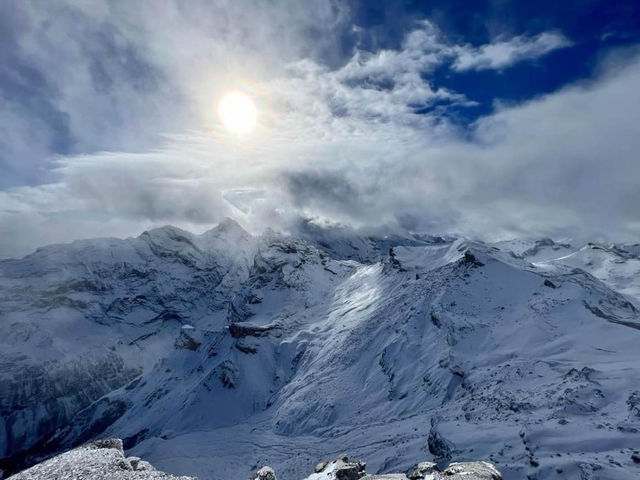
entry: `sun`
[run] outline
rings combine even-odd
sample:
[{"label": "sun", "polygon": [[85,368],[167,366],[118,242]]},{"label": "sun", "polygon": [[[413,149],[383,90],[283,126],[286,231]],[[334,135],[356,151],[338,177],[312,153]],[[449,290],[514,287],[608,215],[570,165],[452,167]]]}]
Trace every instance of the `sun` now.
[{"label": "sun", "polygon": [[235,134],[245,134],[251,132],[254,128],[256,123],[257,111],[254,103],[250,97],[241,91],[235,90],[224,95],[221,99],[218,105],[218,114],[221,121],[227,130]]}]

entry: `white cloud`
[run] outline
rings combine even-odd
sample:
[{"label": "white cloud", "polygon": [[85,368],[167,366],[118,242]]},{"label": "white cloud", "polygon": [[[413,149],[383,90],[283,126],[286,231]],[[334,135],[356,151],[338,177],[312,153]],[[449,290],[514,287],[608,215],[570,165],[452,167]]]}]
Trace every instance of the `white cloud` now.
[{"label": "white cloud", "polygon": [[517,36],[507,40],[501,40],[475,48],[469,45],[453,47],[453,52],[456,57],[452,67],[457,71],[476,70],[486,70],[490,69],[497,70],[503,69],[525,60],[532,60],[545,55],[555,50],[571,46],[572,42],[561,34],[553,32],[545,32],[533,37]]},{"label": "white cloud", "polygon": [[[603,64],[606,72],[588,84],[576,85],[521,105],[505,107],[476,123],[469,140],[441,113],[441,104],[465,105],[469,100],[457,92],[433,88],[429,79],[433,69],[455,54],[453,46],[445,44],[428,22],[409,34],[400,49],[357,53],[340,68],[332,70],[309,59],[262,68],[265,61],[278,59],[277,31],[247,32],[247,44],[237,31],[220,32],[212,39],[205,33],[211,25],[196,11],[188,14],[204,22],[203,30],[185,28],[195,20],[161,9],[154,26],[146,22],[146,31],[134,28],[140,21],[118,17],[129,40],[139,49],[153,45],[158,51],[146,52],[171,83],[180,87],[195,112],[213,111],[215,95],[243,77],[260,106],[260,130],[244,141],[225,136],[216,126],[195,115],[175,134],[163,136],[163,143],[136,153],[119,151],[59,157],[56,183],[0,191],[0,256],[24,254],[42,244],[95,236],[136,234],[148,227],[170,223],[192,230],[203,230],[230,214],[257,232],[265,227],[286,228],[302,215],[364,227],[414,228],[433,232],[454,231],[490,238],[520,235],[632,238],[640,233],[639,161],[640,138],[635,132],[640,110],[628,107],[640,103],[636,81],[640,73],[640,58],[630,54]],[[319,13],[342,23],[344,12],[328,8]],[[242,67],[223,65],[224,75],[216,71],[217,62],[231,57]],[[246,45],[267,42],[266,50],[252,54]],[[308,39],[289,48],[302,51],[315,45]],[[298,59],[297,53],[284,53],[283,58]],[[170,27],[181,33],[167,38]],[[261,15],[280,17],[267,9]],[[109,10],[91,15],[115,15]]]},{"label": "white cloud", "polygon": [[146,151],[161,142],[160,134],[199,128],[216,100],[222,93],[242,82],[247,89],[262,80],[281,73],[282,66],[304,55],[313,58],[335,48],[335,31],[347,21],[347,8],[335,0],[256,2],[249,0],[194,0],[186,3],[179,0],[123,2],[100,0],[58,0],[44,3],[18,2],[4,5],[0,31],[5,49],[0,56],[0,120],[13,128],[0,139],[0,187],[51,181],[48,169],[52,154],[62,152],[73,154],[107,150]]}]

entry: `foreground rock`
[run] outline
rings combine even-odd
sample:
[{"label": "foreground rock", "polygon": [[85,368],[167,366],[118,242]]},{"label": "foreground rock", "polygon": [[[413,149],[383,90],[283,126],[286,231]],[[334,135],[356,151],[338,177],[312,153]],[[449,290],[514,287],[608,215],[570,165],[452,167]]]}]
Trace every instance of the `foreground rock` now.
[{"label": "foreground rock", "polygon": [[502,476],[495,466],[490,463],[481,461],[482,462],[468,462],[452,463],[440,474],[432,476],[434,480],[439,478],[467,480],[475,479],[480,480],[501,480]]},{"label": "foreground rock", "polygon": [[493,465],[487,462],[456,462],[452,463],[442,471],[434,462],[423,462],[418,464],[408,476],[404,473],[366,474],[365,463],[358,461],[349,461],[346,455],[340,455],[336,460],[329,462],[322,462],[317,465],[313,474],[304,480],[410,480],[502,480],[502,475]]},{"label": "foreground rock", "polygon": [[57,456],[10,477],[11,480],[56,480],[60,479],[71,480],[194,480],[194,478],[185,476],[177,477],[157,470],[149,463],[136,457],[125,457],[121,439],[108,439],[95,441]]},{"label": "foreground rock", "polygon": [[[8,480],[198,480],[194,477],[175,476],[157,470],[149,463],[137,457],[125,457],[122,440],[118,439],[97,440],[59,455],[12,476]],[[304,480],[502,480],[501,474],[492,464],[485,462],[472,462],[452,463],[445,469],[441,471],[435,462],[420,462],[411,473],[393,473],[373,475],[366,474],[364,461],[350,461],[344,453],[334,460],[319,463],[312,474]],[[252,476],[250,480],[277,480],[275,471],[271,467],[263,466]]]}]

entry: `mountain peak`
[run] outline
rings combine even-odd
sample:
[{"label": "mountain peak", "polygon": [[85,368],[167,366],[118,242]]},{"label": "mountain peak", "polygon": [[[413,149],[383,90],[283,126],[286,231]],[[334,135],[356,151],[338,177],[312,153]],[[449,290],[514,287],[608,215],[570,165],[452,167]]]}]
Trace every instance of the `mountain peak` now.
[{"label": "mountain peak", "polygon": [[203,235],[212,234],[220,235],[223,234],[227,234],[232,232],[243,235],[249,235],[249,233],[235,220],[229,217],[225,217],[217,226],[203,233]]},{"label": "mountain peak", "polygon": [[185,230],[179,228],[172,225],[164,225],[164,226],[153,228],[145,231],[140,234],[138,238],[150,237],[161,238],[172,238],[183,237],[187,238],[192,236],[193,234]]}]

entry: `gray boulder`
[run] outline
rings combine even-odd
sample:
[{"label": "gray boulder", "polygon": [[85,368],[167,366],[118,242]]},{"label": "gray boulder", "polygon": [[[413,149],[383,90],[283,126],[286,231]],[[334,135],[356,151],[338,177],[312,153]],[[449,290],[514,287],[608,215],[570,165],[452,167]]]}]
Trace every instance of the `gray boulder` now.
[{"label": "gray boulder", "polygon": [[264,466],[257,471],[254,480],[276,480],[276,476],[275,472],[272,468],[268,466]]},{"label": "gray boulder", "polygon": [[355,462],[345,462],[335,470],[335,476],[336,480],[358,480],[365,475],[365,463],[357,461]]},{"label": "gray boulder", "polygon": [[366,463],[359,461],[349,461],[349,460],[346,454],[340,454],[334,461],[318,463],[314,469],[314,473],[328,479],[343,480],[358,480],[365,476],[365,471]]},{"label": "gray boulder", "polygon": [[416,467],[408,476],[409,480],[424,480],[422,479],[430,480],[432,476],[440,471],[436,463],[432,462],[420,462]]},{"label": "gray boulder", "polygon": [[468,462],[452,463],[442,472],[442,476],[440,478],[451,480],[459,479],[460,480],[502,480],[502,474],[490,463],[482,461],[476,462]]},{"label": "gray boulder", "polygon": [[305,480],[503,480],[500,472],[490,463],[482,461],[474,462],[453,462],[446,469],[441,470],[435,462],[421,462],[407,475],[401,473],[365,474],[365,463],[357,461],[349,461],[347,455],[343,454],[331,462],[322,462],[317,465],[313,474]]}]

